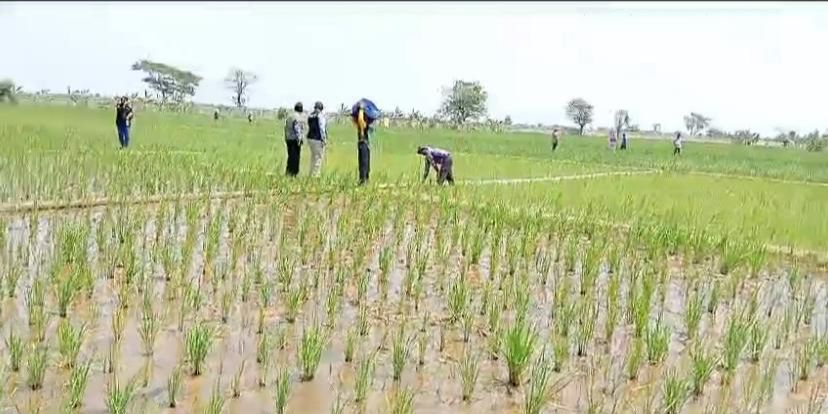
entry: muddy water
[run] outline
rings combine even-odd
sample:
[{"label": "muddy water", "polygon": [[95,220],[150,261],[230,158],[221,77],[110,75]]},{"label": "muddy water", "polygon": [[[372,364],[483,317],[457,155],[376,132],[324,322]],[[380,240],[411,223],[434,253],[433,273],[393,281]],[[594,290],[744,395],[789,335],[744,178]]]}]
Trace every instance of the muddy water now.
[{"label": "muddy water", "polygon": [[[139,334],[140,294],[129,309],[116,372],[122,383],[136,376],[142,382],[130,413],[202,413],[218,378],[226,399],[225,413],[274,413],[275,366],[285,366],[291,369],[291,393],[287,411],[295,413],[328,413],[340,390],[349,405],[345,412],[360,412],[352,401],[357,363],[362,355],[378,349],[374,381],[364,407],[365,412],[387,412],[387,399],[400,386],[415,390],[414,411],[420,413],[521,413],[525,390],[508,387],[504,361],[490,359],[486,350],[486,319],[479,315],[469,342],[464,343],[460,327],[447,325],[445,294],[438,291],[438,267],[430,266],[419,310],[409,303],[399,308],[406,269],[404,248],[399,250],[390,277],[390,296],[382,302],[376,288],[379,246],[383,241],[377,240],[371,261],[370,334],[361,339],[355,362],[344,363],[345,336],[348,329],[356,324],[355,289],[349,284],[335,328],[312,381],[300,382],[296,354],[303,327],[324,316],[324,302],[329,286],[323,281],[307,302],[295,324],[286,322],[283,296],[275,293],[274,304],[266,313],[265,329],[272,332],[282,329],[287,334],[286,349],[273,349],[273,366],[267,369],[256,364],[256,292],[251,290],[251,300],[244,304],[237,298],[227,324],[221,324],[218,305],[209,293],[199,316],[221,329],[212,347],[204,375],[194,378],[185,373],[177,408],[167,408],[167,379],[177,364],[183,362],[184,332],[178,331],[178,301],[168,301],[162,295],[165,279],[156,259],[149,275],[155,282],[157,297],[156,307],[167,311],[152,357],[144,356]],[[598,357],[606,370],[620,372],[633,330],[621,320],[609,348],[602,341],[604,311],[596,322],[595,335],[586,357],[576,358],[573,353],[564,374],[571,380],[546,407],[557,412],[587,412],[588,389],[595,389],[593,399],[604,399],[608,407],[614,399],[608,395],[609,375],[600,368],[593,378],[588,375],[590,363]],[[113,338],[109,323],[118,303],[113,281],[99,276],[91,299],[78,298],[69,317],[73,323],[89,322],[89,331],[79,359],[91,358],[93,362],[82,413],[107,413],[106,392],[111,376],[103,371],[103,362]],[[666,366],[685,370],[688,364],[687,339],[683,328],[685,273],[690,266],[674,259],[671,263],[663,319],[672,332],[668,360],[661,366],[648,366],[645,361],[637,381],[620,381],[618,412],[638,412],[653,391],[658,401]],[[55,226],[65,221],[93,219],[95,227],[106,214],[103,208],[80,214],[44,214],[39,219],[27,276],[19,283],[17,299],[4,299],[2,313],[4,335],[13,325],[16,333],[27,333],[25,293],[34,277],[42,274],[49,263]],[[11,398],[23,412],[34,412],[27,404],[40,401],[44,413],[59,413],[68,371],[57,366],[57,316],[49,293],[46,307],[53,313],[47,334],[51,357],[43,389],[32,393],[25,385],[25,360],[20,373],[10,375],[8,389],[18,388]],[[552,267],[548,285],[534,284],[531,318],[540,330],[541,344],[546,346],[553,322],[549,320],[555,281],[569,276],[577,287],[577,275],[567,275],[560,262]],[[428,345],[423,366],[419,366],[415,340],[399,385],[392,380],[391,336],[404,321],[409,336],[427,335]],[[764,412],[783,412],[806,401],[815,380],[803,382],[795,394],[790,392],[789,365],[784,359],[778,368],[772,397]],[[457,365],[466,347],[481,355],[480,375],[471,401],[462,401]],[[296,231],[301,210],[331,208],[324,202],[285,209],[278,223],[270,220],[269,209],[256,209],[254,223],[265,221],[265,235],[273,225],[276,233]],[[730,310],[725,302],[714,315],[704,314],[700,330],[718,346]],[[684,412],[701,413],[725,394],[715,371],[700,400],[690,400]],[[816,279],[813,291],[818,292],[812,328],[824,332],[828,300],[822,279]],[[275,279],[277,242],[258,235],[267,279]],[[727,399],[733,407],[741,404],[742,386],[752,365],[746,359],[739,367]],[[208,220],[203,213],[198,224],[200,230],[190,278],[203,274],[203,248]],[[11,222],[9,236],[12,246],[29,243],[29,217],[21,217]],[[472,267],[470,278],[478,296],[484,279],[488,278],[491,252],[485,248],[480,264]],[[783,289],[784,273],[775,269],[762,276],[766,289]],[[232,237],[224,223],[217,263],[227,260]],[[163,235],[183,242],[185,226],[174,226],[168,215]],[[229,398],[230,381],[244,361],[239,398]],[[444,281],[458,275],[461,258],[457,247],[448,262],[452,264]],[[146,239],[153,239],[155,232],[155,208],[147,208]],[[321,264],[298,267],[294,279],[311,277]],[[248,252],[240,260],[240,273],[252,272]],[[609,274],[600,275],[596,291],[605,292]],[[811,374],[814,379],[826,378],[828,368],[818,368]],[[230,203],[217,206],[225,214],[242,206]],[[90,240],[90,261],[97,262],[97,246]],[[330,239],[338,236],[335,228],[319,227]],[[341,262],[350,263],[350,250],[336,254]],[[793,352],[784,348],[776,353],[788,360]],[[408,224],[404,240],[410,240],[414,228]],[[444,330],[444,350],[439,349],[441,326]],[[195,315],[186,316],[185,330],[191,326]],[[268,372],[265,387],[258,384],[263,372]],[[420,332],[421,320],[428,314],[425,332]],[[476,310],[481,299],[474,296],[471,307]],[[183,214],[175,219],[179,224],[187,222]],[[4,344],[0,344],[4,356],[8,354]],[[100,276],[103,268],[93,265]]]}]

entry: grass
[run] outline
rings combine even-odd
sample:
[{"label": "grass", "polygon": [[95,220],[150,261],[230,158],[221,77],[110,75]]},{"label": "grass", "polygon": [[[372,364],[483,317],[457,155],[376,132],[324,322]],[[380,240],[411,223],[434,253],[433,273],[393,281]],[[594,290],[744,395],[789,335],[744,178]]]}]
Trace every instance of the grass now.
[{"label": "grass", "polygon": [[[490,400],[488,411],[518,410],[504,403],[522,397],[525,412],[544,411],[567,381],[587,376],[584,386],[560,394],[555,411],[616,412],[628,401],[644,412],[700,412],[709,399],[726,408],[750,398],[752,406],[767,405],[768,399],[794,401],[790,390],[773,389],[780,359],[797,384],[816,386],[828,357],[822,317],[826,299],[820,271],[809,258],[796,262],[764,244],[822,249],[828,228],[819,207],[826,198],[823,186],[698,175],[690,169],[828,181],[822,154],[692,143],[680,161],[669,158],[669,142],[634,140],[633,151],[609,154],[602,139],[565,137],[558,152],[543,151],[544,137],[530,134],[391,129],[379,130],[372,149],[376,174],[369,186],[354,188],[352,127],[332,123],[328,157],[319,180],[301,176],[291,181],[281,176],[284,147],[274,137],[274,120],[249,125],[230,118],[215,123],[194,113],[141,112],[134,149],[112,150],[110,113],[76,108],[20,107],[0,109],[0,202],[138,199],[155,193],[170,196],[153,204],[109,204],[96,207],[0,214],[3,306],[2,320],[7,354],[14,385],[28,386],[40,369],[43,392],[60,398],[31,405],[50,413],[82,394],[109,395],[119,408],[130,393],[140,400],[126,411],[152,412],[154,400],[116,386],[102,390],[118,368],[139,360],[168,374],[166,404],[187,412],[228,408],[220,385],[225,375],[220,361],[258,360],[259,385],[274,391],[270,411],[283,412],[290,398],[301,399],[295,409],[343,411],[341,391],[306,402],[304,390],[291,397],[292,380],[351,385],[356,411],[375,411],[378,396],[387,395],[389,412],[410,412],[415,398],[405,370],[416,342],[418,375],[430,378],[416,385],[417,411],[449,411],[443,384],[452,384],[471,410]],[[417,183],[423,162],[412,150],[419,142],[443,146],[455,153],[458,186],[441,188]],[[468,185],[462,181],[491,178],[563,176],[643,168],[659,169],[659,174],[571,179],[553,182]],[[227,398],[246,399],[244,362],[231,376]],[[111,344],[103,369],[84,371],[98,344]],[[742,396],[726,387],[705,392],[716,370],[732,384],[743,386]],[[185,369],[203,385],[197,404],[183,388]],[[501,387],[489,378],[501,360],[510,386]],[[419,333],[409,332],[399,321],[420,320]],[[172,366],[170,343],[180,344],[181,354]],[[148,388],[158,379],[145,369],[142,380]],[[53,391],[52,370],[67,388]],[[337,360],[343,351],[347,364],[336,373]],[[9,396],[15,405],[32,392]],[[220,193],[251,190],[246,196]]]}]

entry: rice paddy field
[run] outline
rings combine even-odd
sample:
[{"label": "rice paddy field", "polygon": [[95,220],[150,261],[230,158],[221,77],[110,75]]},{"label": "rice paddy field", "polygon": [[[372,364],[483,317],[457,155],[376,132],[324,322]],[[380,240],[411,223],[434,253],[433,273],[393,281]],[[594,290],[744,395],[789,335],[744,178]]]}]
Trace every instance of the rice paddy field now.
[{"label": "rice paddy field", "polygon": [[[283,177],[285,152],[278,120],[214,120],[190,114],[137,113],[129,150],[118,151],[112,111],[51,106],[0,106],[0,413],[669,413],[822,413],[828,411],[828,294],[825,265],[828,242],[828,156],[796,150],[687,142],[682,157],[673,159],[670,141],[632,140],[629,152],[609,152],[602,138],[564,136],[556,153],[541,134],[378,129],[372,143],[372,183],[356,187],[356,135],[350,125],[332,125],[322,178],[307,178],[308,154],[303,153],[300,178]],[[431,144],[454,152],[456,187],[419,183],[424,161],[414,153],[419,144]]]}]

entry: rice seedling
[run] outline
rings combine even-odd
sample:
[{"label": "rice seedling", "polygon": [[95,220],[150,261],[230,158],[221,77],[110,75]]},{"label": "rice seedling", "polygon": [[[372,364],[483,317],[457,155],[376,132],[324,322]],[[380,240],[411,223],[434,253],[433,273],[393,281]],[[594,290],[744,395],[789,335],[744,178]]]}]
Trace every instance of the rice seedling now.
[{"label": "rice seedling", "polygon": [[276,414],[285,414],[287,404],[291,390],[290,375],[289,371],[286,367],[277,368],[275,391],[275,410]]},{"label": "rice seedling", "polygon": [[24,346],[22,338],[16,335],[13,326],[9,330],[8,336],[5,338],[6,350],[8,354],[9,362],[9,367],[13,373],[19,372],[21,362],[23,355]]},{"label": "rice seedling", "polygon": [[795,355],[789,361],[790,367],[789,371],[791,388],[792,393],[797,391],[799,382],[809,380],[813,368],[815,356],[817,351],[817,345],[816,338],[806,338],[795,351]]},{"label": "rice seedling", "polygon": [[185,344],[187,359],[190,365],[190,371],[192,376],[201,376],[205,361],[211,347],[214,336],[212,328],[208,327],[205,323],[201,322],[192,327],[186,334]]},{"label": "rice seedling", "polygon": [[724,373],[722,377],[723,384],[728,384],[737,366],[748,341],[750,332],[749,325],[746,321],[744,321],[742,316],[734,313],[728,319],[724,334],[721,360]]},{"label": "rice seedling", "polygon": [[4,282],[5,291],[8,298],[16,298],[17,292],[18,283],[23,273],[23,269],[16,263],[10,263],[8,270],[5,275]]},{"label": "rice seedling", "polygon": [[474,325],[474,314],[470,309],[466,309],[463,314],[461,321],[462,330],[463,334],[463,342],[468,343],[471,336]]},{"label": "rice seedling", "polygon": [[666,358],[669,351],[670,337],[671,335],[668,327],[662,323],[661,318],[659,318],[656,323],[648,328],[645,333],[645,337],[647,353],[647,359],[650,365],[656,365],[662,363]]},{"label": "rice seedling", "polygon": [[425,332],[421,332],[417,339],[418,347],[418,366],[423,367],[425,364],[425,358],[427,353],[428,341],[428,337]]},{"label": "rice seedling", "polygon": [[220,376],[216,381],[211,393],[207,406],[205,410],[205,414],[220,414],[224,411],[225,403],[226,403],[224,394],[221,389]]},{"label": "rice seedling", "polygon": [[69,320],[63,319],[58,327],[58,347],[61,358],[61,365],[65,368],[73,368],[80,351],[86,331],[86,327],[82,326],[78,328],[73,327]]},{"label": "rice seedling", "polygon": [[604,326],[604,339],[608,348],[611,348],[613,335],[619,318],[619,301],[621,276],[616,273],[612,276],[609,277],[607,288],[606,307]]},{"label": "rice seedling", "polygon": [[372,385],[374,377],[375,361],[375,352],[367,355],[359,362],[354,387],[354,400],[358,405],[362,404],[365,400],[369,389]]},{"label": "rice seedling", "polygon": [[759,320],[755,320],[750,323],[749,332],[749,336],[747,348],[752,363],[758,363],[762,354],[764,353],[770,334],[770,325],[763,323]]},{"label": "rice seedling", "polygon": [[640,368],[644,360],[644,338],[633,338],[628,346],[627,352],[625,356],[625,362],[624,362],[627,378],[631,381],[637,379]]},{"label": "rice seedling", "polygon": [[82,405],[88,382],[88,377],[91,366],[91,361],[88,360],[75,365],[72,369],[66,386],[66,392],[67,396],[65,402],[65,409],[70,412],[76,412]]},{"label": "rice seedling", "polygon": [[522,321],[513,323],[503,334],[503,344],[501,352],[506,363],[508,371],[509,385],[517,387],[522,383],[522,376],[531,359],[536,341],[537,337],[534,327],[528,325]]},{"label": "rice seedling", "polygon": [[105,403],[110,414],[126,414],[130,412],[131,403],[133,402],[137,388],[137,378],[132,379],[122,388],[117,376],[115,374],[107,385],[106,396]]},{"label": "rice seedling", "polygon": [[686,332],[688,339],[693,340],[697,334],[704,310],[704,297],[698,285],[694,284],[692,287],[688,288],[685,294],[685,306],[684,321]]},{"label": "rice seedling", "polygon": [[236,398],[240,397],[241,391],[241,383],[244,373],[246,365],[246,360],[242,360],[242,361],[237,370],[231,381],[231,398]]},{"label": "rice seedling", "polygon": [[464,350],[462,358],[458,363],[459,376],[461,380],[462,400],[466,402],[470,400],[476,386],[480,371],[479,356],[471,351],[467,346]]},{"label": "rice seedling", "polygon": [[321,326],[315,325],[308,328],[303,329],[302,336],[298,352],[298,357],[302,374],[301,381],[309,381],[313,380],[317,368],[324,348],[327,341],[325,334]]},{"label": "rice seedling", "polygon": [[457,278],[450,288],[448,297],[448,301],[450,316],[450,323],[455,323],[461,319],[469,302],[470,292],[464,276],[462,277]]},{"label": "rice seedling", "polygon": [[115,342],[118,342],[122,339],[126,324],[126,311],[122,308],[116,308],[113,312],[111,319],[111,331]]},{"label": "rice seedling", "polygon": [[367,304],[363,303],[358,306],[358,310],[357,321],[356,325],[360,336],[365,336],[369,333],[370,327],[368,316],[368,308]]},{"label": "rice seedling", "polygon": [[180,364],[177,364],[173,369],[170,374],[167,380],[167,386],[166,388],[167,392],[168,408],[176,408],[177,404],[177,398],[180,392],[182,383],[183,375],[183,370]]},{"label": "rice seedling", "polygon": [[413,400],[415,395],[413,391],[407,387],[403,388],[396,388],[395,390],[387,400],[388,412],[391,414],[412,414],[414,411],[414,404]]},{"label": "rice seedling", "polygon": [[352,362],[356,345],[356,341],[358,337],[357,331],[353,327],[347,331],[345,340],[344,355],[344,359],[346,363]]},{"label": "rice seedling", "polygon": [[575,337],[576,349],[576,354],[578,357],[582,357],[586,355],[589,344],[592,340],[594,333],[596,319],[597,321],[598,311],[596,305],[589,297],[585,297],[583,301],[579,307],[580,309],[578,313],[580,316]]},{"label": "rice seedling", "polygon": [[664,382],[662,394],[663,406],[663,412],[666,414],[676,414],[680,413],[690,396],[691,386],[686,380],[679,377],[674,370],[670,370],[667,374]]},{"label": "rice seedling", "polygon": [[529,388],[524,394],[523,412],[526,414],[540,414],[548,403],[549,399],[565,387],[571,379],[566,376],[562,376],[552,382],[552,371],[545,350],[542,350],[532,366],[530,377]]},{"label": "rice seedling", "polygon": [[707,312],[714,315],[719,304],[721,292],[721,282],[717,279],[710,284],[709,292],[709,296],[707,306]]},{"label": "rice seedling", "polygon": [[699,397],[703,394],[705,385],[709,380],[716,365],[716,361],[709,351],[699,339],[693,343],[690,350],[691,368],[690,380],[692,393],[695,397]]},{"label": "rice seedling", "polygon": [[43,344],[32,344],[27,357],[27,384],[30,389],[34,391],[38,390],[42,388],[45,375],[48,363],[48,358],[47,347]]}]

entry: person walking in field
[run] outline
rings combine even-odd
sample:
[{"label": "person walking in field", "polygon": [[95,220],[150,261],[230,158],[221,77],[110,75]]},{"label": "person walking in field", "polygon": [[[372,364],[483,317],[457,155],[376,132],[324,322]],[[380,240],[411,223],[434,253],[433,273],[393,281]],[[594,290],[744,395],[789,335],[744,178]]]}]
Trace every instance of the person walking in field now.
[{"label": "person walking in field", "polygon": [[324,155],[327,138],[327,123],[323,111],[324,107],[322,102],[318,101],[314,105],[314,109],[308,118],[308,128],[307,139],[311,150],[310,169],[310,175],[314,177],[319,176],[320,171]]},{"label": "person walking in field", "polygon": [[427,180],[430,171],[433,167],[437,175],[437,181],[441,186],[445,181],[454,186],[453,167],[453,160],[450,152],[445,150],[428,146],[421,146],[417,148],[417,153],[425,158],[425,169],[423,177],[423,181]]},{"label": "person walking in field", "polygon": [[554,128],[552,132],[552,150],[554,153],[559,143],[559,132],[558,128]]},{"label": "person walking in field", "polygon": [[623,132],[620,146],[620,150],[626,150],[627,148],[628,141],[627,140],[627,136],[626,132]]},{"label": "person walking in field", "polygon": [[301,102],[297,102],[294,107],[294,113],[288,115],[285,121],[284,128],[285,140],[287,152],[286,175],[292,177],[298,176],[302,141],[303,139],[303,126],[302,122],[303,106]]},{"label": "person walking in field", "polygon": [[680,155],[682,150],[682,140],[681,133],[677,132],[675,137],[673,141],[673,145],[674,149],[673,154],[675,156]]},{"label": "person walking in field", "polygon": [[375,120],[379,118],[379,111],[375,104],[369,100],[363,98],[353,105],[351,113],[352,120],[357,128],[359,184],[362,185],[368,182],[370,174],[370,140],[373,129],[371,125]]},{"label": "person walking in field", "polygon": [[129,97],[123,96],[116,102],[116,126],[121,150],[122,149],[126,149],[129,144],[129,129],[130,129],[133,117],[133,111],[128,98]]}]

